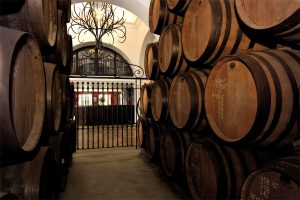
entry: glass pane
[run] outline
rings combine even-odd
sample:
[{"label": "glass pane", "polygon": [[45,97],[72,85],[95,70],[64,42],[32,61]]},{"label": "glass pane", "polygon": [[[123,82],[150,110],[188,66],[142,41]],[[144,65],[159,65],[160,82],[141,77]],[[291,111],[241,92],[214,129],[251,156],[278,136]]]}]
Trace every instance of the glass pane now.
[{"label": "glass pane", "polygon": [[78,97],[78,105],[81,106],[91,106],[92,104],[92,94],[79,94]]}]

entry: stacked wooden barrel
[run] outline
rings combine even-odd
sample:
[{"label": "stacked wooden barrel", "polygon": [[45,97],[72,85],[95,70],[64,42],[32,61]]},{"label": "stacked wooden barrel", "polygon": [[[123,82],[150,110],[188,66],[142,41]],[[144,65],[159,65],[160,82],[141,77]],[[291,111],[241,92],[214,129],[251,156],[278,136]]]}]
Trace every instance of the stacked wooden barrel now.
[{"label": "stacked wooden barrel", "polygon": [[[147,78],[154,81],[150,84],[143,86],[141,104],[146,106],[148,114],[144,113],[140,121],[144,121],[139,135],[143,138],[141,147],[148,153],[147,144],[159,144],[160,166],[167,177],[181,177],[188,186],[191,196],[196,199],[232,199],[241,198],[245,199],[277,197],[288,198],[299,196],[299,181],[295,181],[295,174],[299,174],[300,160],[299,154],[289,155],[299,150],[300,126],[300,53],[299,48],[300,40],[299,25],[300,3],[296,0],[283,1],[279,0],[261,0],[260,2],[243,0],[152,0],[150,4],[149,17],[150,32],[160,34],[159,43],[149,43],[145,53],[145,68]],[[158,132],[154,143],[150,136],[151,125],[162,127]],[[258,192],[260,185],[265,189],[265,197]],[[287,192],[283,192],[284,188],[289,188]],[[285,177],[283,181],[277,177]],[[266,179],[264,183],[261,182],[262,178]],[[280,150],[285,154],[279,155]],[[182,19],[173,21],[168,19]]]},{"label": "stacked wooden barrel", "polygon": [[[72,112],[74,108],[71,100],[73,92],[68,78],[72,62],[72,42],[66,31],[66,24],[70,18],[69,14],[71,1],[43,0],[25,0],[23,1],[15,1],[13,6],[10,1],[1,1],[0,30],[0,103],[1,107],[0,118],[1,127],[0,132],[0,189],[1,195],[11,198],[15,197],[19,199],[54,199],[58,197],[58,193],[65,188],[67,172],[71,164],[76,137]],[[8,9],[15,5],[17,9]]]}]

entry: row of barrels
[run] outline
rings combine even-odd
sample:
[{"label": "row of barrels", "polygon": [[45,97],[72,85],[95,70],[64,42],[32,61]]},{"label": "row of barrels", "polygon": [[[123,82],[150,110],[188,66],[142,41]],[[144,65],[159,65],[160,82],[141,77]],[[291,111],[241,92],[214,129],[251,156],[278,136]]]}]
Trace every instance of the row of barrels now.
[{"label": "row of barrels", "polygon": [[300,110],[299,100],[300,86],[300,50],[286,49],[281,50],[271,49],[270,50],[256,51],[221,58],[211,70],[206,69],[198,70],[192,69],[188,71],[177,75],[173,78],[169,78],[161,79],[152,83],[142,86],[140,107],[143,116],[152,118],[156,121],[166,121],[172,123],[176,128],[188,131],[198,131],[205,130],[208,126],[217,137],[225,142],[238,145],[263,146],[271,147],[287,145],[299,138],[300,126],[300,120],[299,116]]},{"label": "row of barrels", "polygon": [[270,156],[270,152],[264,153],[243,148],[236,148],[221,143],[209,137],[203,137],[196,133],[181,131],[173,127],[160,122],[156,122],[152,119],[148,118],[140,118],[137,123],[138,133],[138,143],[145,151],[149,160],[159,165],[164,175],[173,180],[188,190],[193,199],[199,199],[260,199],[298,199],[300,186],[299,181],[300,165],[299,154],[293,150],[284,150],[284,153],[278,151],[276,156]]},{"label": "row of barrels", "polygon": [[1,200],[15,196],[19,199],[57,199],[59,192],[65,189],[68,170],[72,162],[72,154],[76,149],[76,124],[73,119],[74,113],[74,107],[72,99],[74,98],[74,87],[70,82],[69,77],[72,61],[72,38],[67,33],[66,24],[69,18],[70,1],[51,0],[45,1],[26,0],[17,2],[21,5],[16,9],[10,9],[13,5],[8,1],[1,1],[0,30],[1,39],[0,44],[0,82],[1,86],[0,95],[1,112],[0,117],[0,123],[3,125],[0,130],[0,181]]},{"label": "row of barrels", "polygon": [[[5,0],[1,0],[0,25],[3,26],[30,33],[34,35],[38,42],[42,52],[46,52],[51,47],[55,46],[56,43],[61,43],[56,41],[60,36],[60,21],[62,20],[66,23],[70,22],[71,8],[71,0],[17,0],[11,1]],[[64,14],[60,16],[62,11]]]},{"label": "row of barrels", "polygon": [[67,180],[68,170],[72,163],[72,154],[74,151],[74,136],[76,133],[76,121],[71,121],[70,123],[66,124],[63,130],[48,138],[46,142],[42,144],[30,155],[26,155],[22,162],[20,161],[14,164],[7,165],[0,168],[0,189],[3,196],[0,195],[0,199],[58,199],[59,193],[65,189]]},{"label": "row of barrels", "polygon": [[[254,1],[240,0],[151,0],[149,11],[149,23],[150,31],[160,35],[158,42],[148,44],[145,53],[145,73],[147,78],[155,81],[142,87],[141,92],[140,108],[142,116],[138,122],[138,135],[140,146],[144,147],[149,158],[160,165],[165,175],[169,177],[180,177],[194,199],[299,199],[299,153],[293,153],[299,151],[300,125],[300,79],[299,22],[300,6],[299,1],[262,0],[258,3]],[[285,149],[293,149],[285,154],[281,154]]]},{"label": "row of barrels", "polygon": [[149,27],[152,32],[160,35],[159,42],[149,44],[146,49],[145,56],[145,70],[147,78],[154,80],[159,79],[160,75],[169,76],[173,76],[180,72],[187,71],[189,67],[198,68],[210,68],[221,58],[228,55],[250,51],[271,48],[275,48],[281,45],[288,46],[298,50],[300,37],[299,30],[299,12],[300,5],[298,1],[294,0],[290,0],[289,4],[279,0],[263,0],[262,3],[258,4],[244,0],[208,0],[210,1],[196,0],[177,1],[169,0],[152,0],[150,4],[149,13]]}]

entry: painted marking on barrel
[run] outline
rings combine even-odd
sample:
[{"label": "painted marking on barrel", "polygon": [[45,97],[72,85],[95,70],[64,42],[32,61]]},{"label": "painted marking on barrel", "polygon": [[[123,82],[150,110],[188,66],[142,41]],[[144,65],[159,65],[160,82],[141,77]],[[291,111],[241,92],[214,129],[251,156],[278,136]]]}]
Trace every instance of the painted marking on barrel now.
[{"label": "painted marking on barrel", "polygon": [[191,30],[191,34],[193,35],[197,34],[196,31],[196,25],[197,13],[193,13],[191,17],[190,24],[192,29]]},{"label": "painted marking on barrel", "polygon": [[215,92],[212,93],[212,97],[216,99],[215,100],[217,104],[218,116],[220,119],[224,119],[224,95],[223,91],[228,87],[227,79],[222,79],[218,78],[215,80],[216,86],[215,84],[216,89]]}]

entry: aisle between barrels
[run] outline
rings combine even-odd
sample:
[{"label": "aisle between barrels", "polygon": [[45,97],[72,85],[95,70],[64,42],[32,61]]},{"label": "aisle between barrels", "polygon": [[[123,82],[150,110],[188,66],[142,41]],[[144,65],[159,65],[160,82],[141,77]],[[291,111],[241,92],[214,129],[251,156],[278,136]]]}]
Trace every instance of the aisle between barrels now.
[{"label": "aisle between barrels", "polygon": [[73,163],[68,176],[68,180],[66,188],[64,192],[60,194],[60,199],[131,199],[165,199],[188,199],[189,195],[173,182],[168,181],[166,177],[163,176],[161,171],[158,167],[147,160],[143,151],[134,147],[126,147],[124,148],[115,148],[97,149],[79,150],[74,154]]}]

